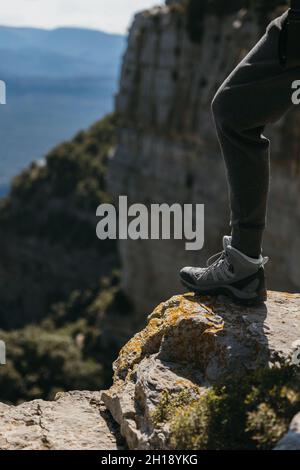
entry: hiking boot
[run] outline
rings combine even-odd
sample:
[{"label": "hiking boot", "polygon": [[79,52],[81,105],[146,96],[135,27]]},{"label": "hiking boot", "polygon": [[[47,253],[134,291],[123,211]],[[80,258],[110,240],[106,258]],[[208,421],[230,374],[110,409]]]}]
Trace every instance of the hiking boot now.
[{"label": "hiking boot", "polygon": [[242,304],[247,305],[257,304],[266,301],[267,297],[267,293],[265,285],[265,278],[264,265],[268,262],[268,258],[260,256],[258,259],[250,258],[238,250],[231,246],[231,237],[225,236],[223,239],[223,251],[215,255],[208,260],[206,268],[185,267],[180,272],[180,278],[185,287],[202,295],[225,295]]}]

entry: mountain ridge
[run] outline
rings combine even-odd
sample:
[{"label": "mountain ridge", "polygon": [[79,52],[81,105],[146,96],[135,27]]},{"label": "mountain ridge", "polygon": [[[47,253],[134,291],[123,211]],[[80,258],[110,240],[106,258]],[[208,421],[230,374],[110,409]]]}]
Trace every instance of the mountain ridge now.
[{"label": "mountain ridge", "polygon": [[[92,75],[99,76],[99,72],[102,67],[117,63],[125,43],[125,36],[107,33],[93,29],[60,27],[48,30],[39,28],[24,28],[0,26],[0,55],[1,59],[0,74],[2,79],[11,76],[33,76],[40,75],[40,67],[44,67],[44,75],[48,73],[54,77],[59,77],[65,74],[71,62],[80,60],[81,64],[77,64],[77,69],[71,68],[67,75],[71,77],[73,73],[83,75],[84,68],[94,66]],[[55,63],[55,56],[58,62]]]},{"label": "mountain ridge", "polygon": [[10,179],[24,168],[31,161],[39,159],[58,143],[70,138],[81,129],[88,127],[100,117],[112,111],[113,105],[113,96],[116,91],[121,57],[125,46],[125,36],[104,33],[100,31],[81,28],[57,28],[49,30],[0,26],[0,79],[5,81],[7,90],[7,104],[0,107],[0,137],[2,144],[0,163],[0,188],[8,187]]}]

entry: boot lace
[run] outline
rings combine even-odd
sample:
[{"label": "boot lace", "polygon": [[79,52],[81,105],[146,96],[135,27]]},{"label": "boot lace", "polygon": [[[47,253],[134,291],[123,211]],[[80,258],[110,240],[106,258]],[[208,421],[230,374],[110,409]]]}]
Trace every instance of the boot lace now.
[{"label": "boot lace", "polygon": [[231,266],[229,262],[226,254],[225,251],[220,251],[222,252],[217,253],[209,258],[207,261],[207,268],[198,274],[198,279],[203,278],[207,279],[210,275],[213,277],[213,273],[221,273],[224,277],[224,274],[227,278],[230,271]]}]

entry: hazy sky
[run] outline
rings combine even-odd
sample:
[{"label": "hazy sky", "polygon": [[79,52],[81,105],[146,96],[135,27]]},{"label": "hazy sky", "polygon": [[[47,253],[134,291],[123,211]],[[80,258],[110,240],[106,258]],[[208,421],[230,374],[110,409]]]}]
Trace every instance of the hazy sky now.
[{"label": "hazy sky", "polygon": [[50,28],[58,26],[76,26],[100,29],[109,32],[125,33],[130,22],[132,16],[135,12],[152,6],[158,4],[163,4],[164,0],[8,0],[1,0],[0,15],[0,24],[14,26],[32,26]]}]

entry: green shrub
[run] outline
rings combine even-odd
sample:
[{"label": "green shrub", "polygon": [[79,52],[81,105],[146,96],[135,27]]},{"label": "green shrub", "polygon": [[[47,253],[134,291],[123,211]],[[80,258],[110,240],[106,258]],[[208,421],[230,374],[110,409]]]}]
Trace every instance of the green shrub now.
[{"label": "green shrub", "polygon": [[0,379],[1,401],[16,403],[21,400],[28,400],[38,398],[52,399],[57,391],[86,388],[92,390],[98,390],[102,384],[102,367],[91,359],[85,359],[80,348],[76,343],[76,339],[70,336],[62,334],[58,331],[50,333],[39,327],[30,326],[21,330],[10,332],[1,332],[1,337],[6,343],[8,363],[0,368]]},{"label": "green shrub", "polygon": [[164,390],[161,395],[160,401],[156,408],[151,417],[153,423],[157,425],[171,420],[175,413],[177,413],[179,409],[184,409],[195,402],[199,396],[199,392],[195,386],[194,392],[189,389],[183,390],[181,392],[172,394]]},{"label": "green shrub", "polygon": [[210,449],[218,450],[231,449],[272,449],[286,431],[293,416],[299,411],[300,403],[300,372],[289,366],[285,367],[259,371],[251,375],[245,380],[237,382],[230,382],[220,387],[213,387],[203,394],[199,393],[198,398],[192,397],[188,398],[189,393],[171,394],[163,394],[161,400],[153,416],[156,424],[168,422],[170,427],[170,448],[175,449],[205,450]]}]

